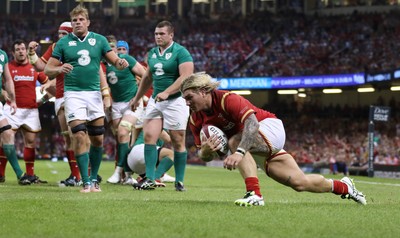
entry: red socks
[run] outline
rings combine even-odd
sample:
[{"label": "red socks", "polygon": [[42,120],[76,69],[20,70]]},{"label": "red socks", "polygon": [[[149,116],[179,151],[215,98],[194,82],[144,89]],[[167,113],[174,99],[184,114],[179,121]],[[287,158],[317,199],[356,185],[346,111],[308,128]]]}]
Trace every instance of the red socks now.
[{"label": "red socks", "polygon": [[71,174],[77,178],[79,180],[81,179],[80,174],[80,172],[77,164],[76,159],[74,155],[74,151],[72,150],[67,150],[66,153],[68,159],[69,167],[70,165]]},{"label": "red socks", "polygon": [[348,186],[344,183],[338,180],[333,180],[333,187],[332,192],[335,194],[340,195],[344,194],[348,194]]},{"label": "red socks", "polygon": [[1,146],[0,148],[0,176],[5,176],[5,172],[7,161],[8,161],[5,155],[4,154],[3,148]]},{"label": "red socks", "polygon": [[256,195],[262,197],[260,190],[259,181],[257,177],[249,177],[245,179],[246,189],[246,191],[254,191]]},{"label": "red socks", "polygon": [[24,153],[23,155],[26,167],[26,174],[29,175],[33,176],[34,174],[34,170],[35,154],[35,150],[36,149],[32,148],[25,147],[24,149]]}]

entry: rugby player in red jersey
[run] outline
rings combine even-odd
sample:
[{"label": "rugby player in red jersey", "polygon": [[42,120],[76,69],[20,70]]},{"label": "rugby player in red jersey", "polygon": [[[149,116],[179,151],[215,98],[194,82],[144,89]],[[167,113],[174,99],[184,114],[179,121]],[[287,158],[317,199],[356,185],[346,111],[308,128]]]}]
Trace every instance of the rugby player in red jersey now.
[{"label": "rugby player in red jersey", "polygon": [[208,124],[216,126],[225,132],[229,140],[228,144],[231,152],[224,160],[224,167],[230,170],[238,168],[245,181],[247,191],[244,198],[236,200],[235,204],[241,206],[264,206],[264,201],[260,192],[259,182],[257,176],[257,164],[269,177],[282,184],[288,186],[299,192],[304,191],[319,193],[332,192],[339,195],[343,198],[348,198],[366,206],[365,196],[355,188],[353,181],[348,176],[340,180],[325,179],[322,175],[312,174],[306,174],[300,169],[292,156],[283,149],[286,135],[282,121],[272,113],[256,107],[243,97],[233,93],[217,89],[219,83],[212,80],[210,75],[203,73],[197,73],[190,76],[182,82],[180,89],[187,104],[191,110],[190,121],[189,125],[195,140],[195,145],[200,149],[199,154],[200,158],[209,159],[213,152],[219,150],[221,145],[216,137],[211,137],[204,141],[200,141],[200,131],[203,125]]},{"label": "rugby player in red jersey", "polygon": [[14,60],[9,63],[10,74],[14,84],[16,103],[18,109],[15,114],[11,114],[10,104],[7,100],[7,105],[4,105],[4,113],[14,132],[12,136],[15,138],[16,130],[21,130],[24,140],[24,148],[23,155],[26,166],[26,173],[20,178],[19,183],[22,185],[29,185],[33,183],[48,183],[45,181],[40,180],[38,176],[35,175],[34,166],[35,159],[36,137],[38,132],[41,131],[41,126],[39,118],[38,106],[36,100],[36,84],[38,80],[42,84],[46,83],[48,79],[46,75],[42,72],[37,72],[28,61],[26,44],[21,40],[16,40],[13,44],[12,49],[12,53]]}]

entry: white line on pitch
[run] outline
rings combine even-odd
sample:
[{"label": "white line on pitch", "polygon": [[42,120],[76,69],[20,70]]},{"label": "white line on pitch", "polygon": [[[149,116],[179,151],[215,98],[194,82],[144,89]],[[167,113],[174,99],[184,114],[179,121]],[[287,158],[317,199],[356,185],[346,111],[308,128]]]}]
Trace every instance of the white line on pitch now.
[{"label": "white line on pitch", "polygon": [[400,184],[385,183],[377,182],[364,181],[356,180],[357,183],[363,183],[367,184],[382,185],[392,186],[396,186],[400,187]]},{"label": "white line on pitch", "polygon": [[54,167],[50,162],[46,162],[47,168],[48,166],[51,170],[49,171],[53,174],[57,174],[58,172],[58,171],[53,169]]}]

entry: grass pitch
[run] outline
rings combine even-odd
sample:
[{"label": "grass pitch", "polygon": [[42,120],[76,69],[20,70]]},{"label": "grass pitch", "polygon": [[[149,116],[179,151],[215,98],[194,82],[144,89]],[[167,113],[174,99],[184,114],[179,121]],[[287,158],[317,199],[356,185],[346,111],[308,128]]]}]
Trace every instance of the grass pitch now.
[{"label": "grass pitch", "polygon": [[[190,237],[366,237],[398,237],[400,216],[400,180],[360,177],[354,177],[357,188],[367,195],[368,206],[359,205],[350,200],[343,200],[338,196],[331,194],[298,193],[273,181],[260,171],[259,178],[266,205],[262,207],[254,207],[248,208],[235,206],[233,202],[244,195],[245,187],[238,171],[228,171],[223,169],[197,166],[187,166],[185,185],[188,191],[183,193],[175,192],[173,184],[168,183],[166,188],[159,188],[154,191],[136,191],[130,186],[114,185],[101,182],[102,193],[79,194],[79,188],[59,187],[57,181],[64,179],[69,175],[68,164],[63,162],[37,161],[34,169],[41,179],[48,180],[50,184],[19,186],[10,165],[7,166],[7,179],[5,183],[0,184],[0,237],[14,238],[35,237],[139,237],[143,238]],[[105,181],[111,175],[114,167],[114,162],[103,162],[100,173]],[[172,170],[169,175],[175,175]],[[339,179],[340,177],[328,176]]]}]

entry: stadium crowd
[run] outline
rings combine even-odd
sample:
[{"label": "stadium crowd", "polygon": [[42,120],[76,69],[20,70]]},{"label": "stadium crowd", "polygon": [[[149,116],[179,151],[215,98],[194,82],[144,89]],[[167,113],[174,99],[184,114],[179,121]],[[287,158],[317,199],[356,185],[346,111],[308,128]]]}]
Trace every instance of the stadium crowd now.
[{"label": "stadium crowd", "polygon": [[[307,16],[293,12],[274,15],[260,11],[242,20],[235,15],[222,17],[217,21],[213,21],[207,18],[191,18],[177,21],[176,39],[187,47],[194,57],[196,71],[206,71],[216,77],[237,76],[283,76],[306,75],[333,74],[363,72],[374,72],[390,69],[397,66],[399,61],[398,55],[394,53],[399,50],[400,44],[397,39],[400,29],[400,15],[396,12],[362,14],[355,12],[351,15],[341,16]],[[112,33],[119,39],[125,39],[131,46],[131,52],[139,61],[143,61],[146,51],[152,46],[152,27],[157,22],[118,22],[114,25],[103,19],[92,19],[91,30],[106,35]],[[22,21],[18,18],[8,18],[0,23],[0,47],[8,52],[13,39],[38,40],[47,38],[55,39],[54,25],[58,24],[59,18],[33,21]],[[268,62],[263,65],[257,62]]]},{"label": "stadium crowd", "polygon": [[[380,71],[394,68],[399,65],[400,42],[398,38],[400,31],[400,15],[396,12],[389,13],[361,14],[356,13],[346,16],[307,16],[293,12],[275,15],[263,12],[241,19],[234,15],[221,17],[217,22],[202,17],[176,21],[176,41],[187,47],[193,57],[196,71],[206,71],[211,75],[217,77],[236,76],[234,77],[313,75]],[[360,118],[364,119],[368,109],[362,107],[350,108],[344,105],[325,107],[314,105],[305,105],[300,112],[293,111],[293,106],[281,102],[264,106],[283,119],[289,136],[285,148],[292,153],[298,162],[313,162],[332,159],[338,149],[344,149],[348,163],[365,163],[367,154],[367,121],[360,123]],[[92,19],[91,30],[105,35],[112,34],[127,41],[131,47],[130,53],[139,61],[143,61],[147,50],[153,46],[153,30],[156,22],[117,22],[115,25],[101,19]],[[28,42],[32,40],[38,41],[45,38],[56,39],[55,28],[63,18],[22,21],[19,17],[3,17],[0,23],[0,48],[9,53],[14,39],[22,39]],[[390,123],[376,126],[376,163],[399,165],[400,149],[400,102],[390,102],[394,117]],[[43,128],[42,135],[36,137],[39,154],[54,157],[63,156],[62,136],[59,130],[53,107],[49,104],[40,108],[42,125],[53,125],[50,130]],[[115,154],[115,141],[109,129],[105,137],[105,158],[113,161]],[[19,157],[23,155],[23,141],[21,136],[17,133],[16,146]],[[189,161],[198,162],[194,147],[189,147]],[[191,146],[194,139],[188,132],[187,145]]]}]

